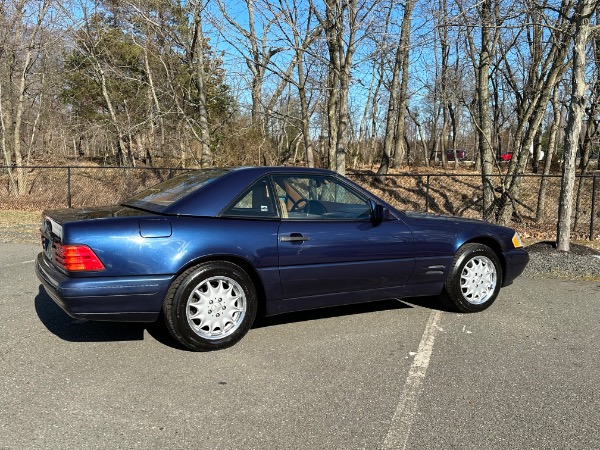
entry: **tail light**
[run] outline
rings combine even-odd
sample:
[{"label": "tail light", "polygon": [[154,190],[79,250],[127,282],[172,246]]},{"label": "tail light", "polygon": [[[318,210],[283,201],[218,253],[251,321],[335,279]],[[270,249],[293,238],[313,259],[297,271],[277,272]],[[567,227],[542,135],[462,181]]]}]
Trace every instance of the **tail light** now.
[{"label": "tail light", "polygon": [[84,245],[62,245],[56,242],[54,256],[56,263],[61,266],[67,271],[97,271],[106,270],[103,264],[94,252],[88,247]]}]

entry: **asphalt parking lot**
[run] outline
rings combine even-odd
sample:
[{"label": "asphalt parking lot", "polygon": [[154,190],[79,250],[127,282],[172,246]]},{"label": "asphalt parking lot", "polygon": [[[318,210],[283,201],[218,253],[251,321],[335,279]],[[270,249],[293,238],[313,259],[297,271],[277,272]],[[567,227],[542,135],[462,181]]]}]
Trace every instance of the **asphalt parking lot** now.
[{"label": "asphalt parking lot", "polygon": [[523,277],[502,292],[490,310],[469,316],[443,311],[435,299],[383,302],[290,315],[260,321],[239,344],[223,352],[195,353],[180,349],[160,326],[76,321],[63,313],[46,295],[35,277],[33,261],[39,247],[31,244],[0,244],[0,449],[71,448],[320,449],[431,449],[600,448],[599,372],[600,366],[600,283]]}]

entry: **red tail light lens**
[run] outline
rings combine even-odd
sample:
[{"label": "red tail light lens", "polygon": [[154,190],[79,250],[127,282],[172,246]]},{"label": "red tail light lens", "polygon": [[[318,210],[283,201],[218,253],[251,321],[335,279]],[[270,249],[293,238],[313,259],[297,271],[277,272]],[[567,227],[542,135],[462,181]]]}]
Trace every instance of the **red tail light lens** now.
[{"label": "red tail light lens", "polygon": [[65,245],[55,244],[55,261],[67,271],[95,271],[106,270],[103,264],[93,251],[89,247],[82,245]]}]

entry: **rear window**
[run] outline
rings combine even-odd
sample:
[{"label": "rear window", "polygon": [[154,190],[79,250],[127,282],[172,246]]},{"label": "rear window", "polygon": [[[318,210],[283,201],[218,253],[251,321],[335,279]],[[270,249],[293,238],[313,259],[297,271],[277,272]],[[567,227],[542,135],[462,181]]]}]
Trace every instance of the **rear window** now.
[{"label": "rear window", "polygon": [[226,174],[230,170],[224,169],[209,169],[191,172],[188,172],[156,185],[140,192],[123,202],[124,205],[157,212],[162,212],[169,206]]}]

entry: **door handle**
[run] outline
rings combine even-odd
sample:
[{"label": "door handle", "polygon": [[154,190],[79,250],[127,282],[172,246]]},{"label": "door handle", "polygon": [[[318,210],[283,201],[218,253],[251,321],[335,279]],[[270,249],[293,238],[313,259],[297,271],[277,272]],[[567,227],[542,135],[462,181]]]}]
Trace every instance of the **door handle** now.
[{"label": "door handle", "polygon": [[300,233],[292,233],[288,236],[281,236],[280,239],[281,242],[302,242],[310,240],[309,236],[304,236]]}]

